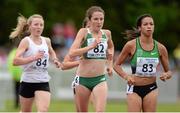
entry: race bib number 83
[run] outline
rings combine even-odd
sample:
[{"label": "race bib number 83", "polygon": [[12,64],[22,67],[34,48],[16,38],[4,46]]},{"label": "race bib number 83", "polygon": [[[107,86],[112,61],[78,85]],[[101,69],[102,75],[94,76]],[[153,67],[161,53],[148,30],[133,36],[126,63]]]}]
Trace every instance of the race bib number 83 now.
[{"label": "race bib number 83", "polygon": [[159,62],[159,59],[157,58],[151,58],[139,57],[138,56],[137,61],[136,73],[140,75],[154,75],[156,73],[156,69]]}]

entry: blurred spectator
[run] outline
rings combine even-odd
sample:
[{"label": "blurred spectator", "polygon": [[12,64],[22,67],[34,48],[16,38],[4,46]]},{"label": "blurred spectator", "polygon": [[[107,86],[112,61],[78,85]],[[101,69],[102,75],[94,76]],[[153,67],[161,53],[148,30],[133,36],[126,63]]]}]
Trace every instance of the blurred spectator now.
[{"label": "blurred spectator", "polygon": [[63,24],[59,23],[57,23],[53,25],[52,32],[52,46],[54,49],[58,49],[64,47],[65,45],[64,33],[64,29]]},{"label": "blurred spectator", "polygon": [[76,29],[74,23],[75,22],[68,20],[70,21],[67,21],[64,27],[64,34],[66,41],[65,42],[66,48],[70,48],[74,40],[76,33]]},{"label": "blurred spectator", "polygon": [[178,74],[178,97],[180,101],[180,44],[178,44],[178,45],[175,49],[173,53],[174,57],[175,64],[176,70]]},{"label": "blurred spectator", "polygon": [[52,42],[52,46],[56,53],[58,58],[61,59],[62,59],[63,55],[62,56],[63,52],[63,49],[65,46],[64,29],[64,28],[63,24],[59,23],[57,23],[53,25],[52,30],[52,40],[51,38]]}]

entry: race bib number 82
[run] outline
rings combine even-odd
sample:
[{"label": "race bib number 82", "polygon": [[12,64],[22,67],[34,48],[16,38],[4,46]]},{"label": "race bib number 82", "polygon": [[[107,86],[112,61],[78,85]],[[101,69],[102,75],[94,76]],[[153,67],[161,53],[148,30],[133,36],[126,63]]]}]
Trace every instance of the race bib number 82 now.
[{"label": "race bib number 82", "polygon": [[[91,50],[90,49],[87,53],[87,57],[92,58],[96,58],[101,57],[106,58],[107,43],[105,38],[104,40],[102,37],[101,43],[99,43],[96,47]],[[87,40],[88,42],[88,46],[92,44],[92,42],[93,44],[95,40],[96,39],[92,38]]]}]

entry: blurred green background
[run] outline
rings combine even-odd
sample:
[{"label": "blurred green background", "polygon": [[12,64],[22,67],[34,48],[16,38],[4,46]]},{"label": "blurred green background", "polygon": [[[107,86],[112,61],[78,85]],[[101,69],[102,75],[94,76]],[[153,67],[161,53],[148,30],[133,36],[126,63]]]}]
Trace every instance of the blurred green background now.
[{"label": "blurred green background", "polygon": [[116,50],[121,50],[123,46],[126,41],[121,34],[124,30],[132,28],[135,24],[136,18],[140,15],[146,13],[151,13],[154,18],[155,22],[155,31],[154,38],[164,44],[168,49],[170,54],[180,41],[179,37],[180,31],[180,1],[178,0],[0,0],[0,12],[1,10],[0,17],[0,46],[9,46],[9,40],[8,38],[9,34],[16,25],[16,20],[19,13],[23,14],[26,18],[35,13],[43,15],[45,22],[45,30],[43,35],[47,36],[51,36],[51,31],[52,25],[56,22],[65,22],[68,20],[73,20],[78,30],[81,26],[82,21],[84,18],[85,12],[90,6],[95,5],[101,6],[105,11],[105,23],[104,28],[110,29],[112,32],[112,36],[115,46]]}]

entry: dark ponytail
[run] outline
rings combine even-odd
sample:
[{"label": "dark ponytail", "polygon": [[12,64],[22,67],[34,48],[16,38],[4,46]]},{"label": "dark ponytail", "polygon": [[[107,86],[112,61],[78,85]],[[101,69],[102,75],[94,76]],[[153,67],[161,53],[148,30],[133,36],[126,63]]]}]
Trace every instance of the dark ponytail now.
[{"label": "dark ponytail", "polygon": [[136,21],[136,27],[135,27],[131,30],[125,30],[125,32],[121,34],[124,34],[126,36],[124,38],[128,40],[134,39],[140,36],[140,31],[137,29],[141,26],[142,22],[142,18],[143,19],[146,17],[151,17],[151,18],[153,17],[149,14],[144,14],[140,16],[139,16]]}]

